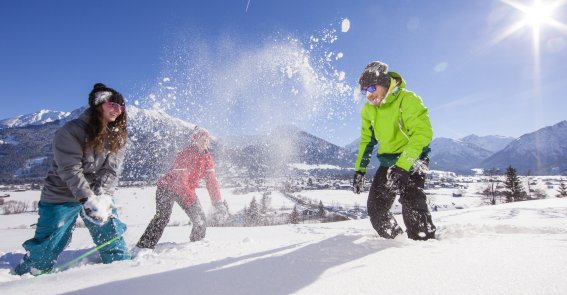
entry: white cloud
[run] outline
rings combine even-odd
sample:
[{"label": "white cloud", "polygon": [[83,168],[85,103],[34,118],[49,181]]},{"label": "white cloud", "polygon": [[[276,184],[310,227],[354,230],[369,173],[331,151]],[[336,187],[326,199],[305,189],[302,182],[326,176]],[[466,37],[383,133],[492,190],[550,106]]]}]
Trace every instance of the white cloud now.
[{"label": "white cloud", "polygon": [[446,62],[443,62],[439,63],[435,66],[434,71],[439,73],[440,72],[444,72],[448,67],[448,63]]},{"label": "white cloud", "polygon": [[556,37],[558,38],[553,38],[548,40],[546,44],[547,46],[548,51],[553,52],[551,53],[556,53],[561,51],[566,47],[567,43],[564,38],[560,37]]}]

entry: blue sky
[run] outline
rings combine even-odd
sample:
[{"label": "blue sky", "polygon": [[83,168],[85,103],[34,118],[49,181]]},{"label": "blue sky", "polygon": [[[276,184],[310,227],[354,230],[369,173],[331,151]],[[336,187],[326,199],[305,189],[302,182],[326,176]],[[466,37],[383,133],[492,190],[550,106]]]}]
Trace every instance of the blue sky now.
[{"label": "blue sky", "polygon": [[[88,93],[95,82],[102,82],[122,92],[131,104],[146,108],[158,109],[208,128],[218,136],[252,134],[278,125],[290,123],[339,145],[344,145],[358,138],[362,100],[354,94],[358,75],[369,61],[378,60],[388,63],[391,70],[401,73],[408,82],[407,88],[419,94],[429,108],[436,137],[460,138],[469,134],[518,136],[567,119],[567,74],[567,30],[555,26],[541,25],[539,41],[539,54],[534,53],[532,26],[523,27],[505,38],[499,38],[508,28],[522,20],[525,13],[501,1],[333,1],[268,0],[146,1],[21,1],[0,2],[0,119],[45,109],[70,111],[86,104]],[[567,4],[563,3],[551,15],[562,24],[567,23]],[[516,1],[531,6],[534,1]]]}]

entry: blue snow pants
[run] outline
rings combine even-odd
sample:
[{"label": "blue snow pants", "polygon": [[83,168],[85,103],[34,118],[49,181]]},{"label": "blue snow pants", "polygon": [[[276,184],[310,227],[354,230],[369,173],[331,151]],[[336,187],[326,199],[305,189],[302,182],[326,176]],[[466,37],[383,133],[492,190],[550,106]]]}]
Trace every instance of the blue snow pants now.
[{"label": "blue snow pants", "polygon": [[[27,273],[40,274],[51,271],[58,256],[70,242],[75,223],[78,215],[80,214],[96,245],[103,263],[110,263],[114,261],[127,260],[131,258],[125,242],[122,236],[126,230],[126,225],[115,217],[111,218],[108,222],[102,225],[94,223],[83,217],[82,206],[80,203],[51,203],[39,202],[39,217],[34,237],[23,244],[26,254],[19,265],[15,268],[14,272],[19,275]],[[100,246],[113,239],[116,240],[106,245]]]}]

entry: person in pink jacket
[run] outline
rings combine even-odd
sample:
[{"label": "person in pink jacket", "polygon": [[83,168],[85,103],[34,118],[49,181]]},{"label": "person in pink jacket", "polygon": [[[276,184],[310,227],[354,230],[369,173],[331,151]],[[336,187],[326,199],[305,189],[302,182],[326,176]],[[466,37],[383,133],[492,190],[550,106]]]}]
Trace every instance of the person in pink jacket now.
[{"label": "person in pink jacket", "polygon": [[193,225],[189,241],[198,241],[204,238],[206,233],[206,218],[195,191],[201,179],[205,180],[211,201],[216,211],[225,216],[229,213],[222,201],[219,187],[214,170],[214,162],[209,150],[210,134],[204,129],[196,127],[192,135],[191,144],[177,154],[174,162],[168,172],[158,180],[156,195],[156,213],[137,244],[137,248],[148,248],[153,249],[160,239],[172,213],[173,203],[177,202],[189,217]]}]

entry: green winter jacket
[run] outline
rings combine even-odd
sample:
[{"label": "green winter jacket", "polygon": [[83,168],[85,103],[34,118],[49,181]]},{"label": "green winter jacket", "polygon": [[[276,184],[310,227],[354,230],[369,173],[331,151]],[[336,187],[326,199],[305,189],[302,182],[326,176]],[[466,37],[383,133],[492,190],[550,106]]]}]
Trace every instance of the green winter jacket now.
[{"label": "green winter jacket", "polygon": [[366,172],[374,146],[379,142],[378,155],[381,165],[388,167],[396,165],[408,172],[416,160],[428,154],[430,150],[428,146],[433,136],[432,128],[428,114],[428,109],[424,106],[420,97],[414,93],[405,89],[406,83],[398,73],[388,72],[390,76],[401,81],[395,90],[391,89],[383,102],[378,107],[369,102],[365,104],[361,112],[362,121],[361,138],[358,154],[355,165],[355,171]]}]

